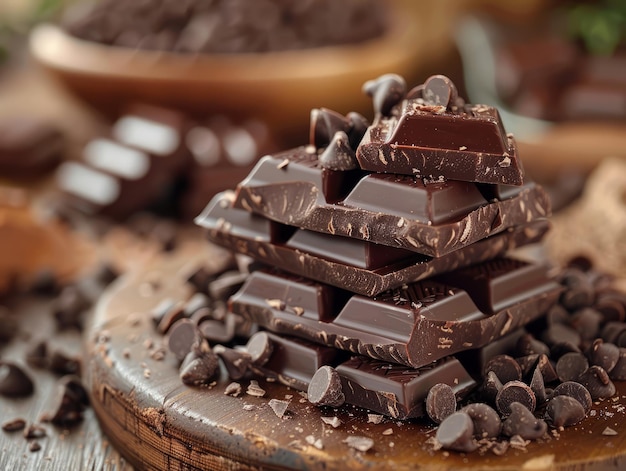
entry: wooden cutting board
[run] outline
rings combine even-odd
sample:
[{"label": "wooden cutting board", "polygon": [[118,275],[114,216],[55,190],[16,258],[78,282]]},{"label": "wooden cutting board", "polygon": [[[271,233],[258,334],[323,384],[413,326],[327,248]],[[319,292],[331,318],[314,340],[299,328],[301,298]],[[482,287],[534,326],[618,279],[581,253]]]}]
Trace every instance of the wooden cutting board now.
[{"label": "wooden cutting board", "polygon": [[[93,407],[104,431],[112,442],[127,459],[140,469],[309,469],[340,470],[352,469],[507,470],[571,470],[625,469],[626,462],[626,383],[618,383],[618,396],[594,405],[592,415],[576,426],[554,433],[521,449],[510,448],[502,457],[489,451],[466,454],[433,450],[430,440],[436,429],[426,421],[401,422],[385,418],[379,423],[368,422],[368,411],[350,406],[337,409],[320,409],[308,403],[299,392],[279,384],[259,380],[259,385],[267,392],[263,398],[245,394],[248,380],[240,381],[244,392],[238,397],[224,395],[224,389],[231,381],[224,376],[212,388],[191,388],[183,385],[178,376],[177,362],[169,352],[161,360],[153,353],[162,346],[163,338],[154,328],[148,312],[165,298],[185,300],[193,293],[184,280],[202,264],[210,264],[215,270],[227,263],[229,254],[202,242],[189,245],[172,254],[160,256],[143,269],[116,281],[101,298],[87,336],[88,384],[93,396]],[[350,447],[344,440],[355,436],[372,438],[374,445],[365,453]],[[268,404],[271,398],[290,401],[285,415],[279,418]],[[322,417],[336,417],[342,422],[336,428],[323,422]],[[607,427],[617,432],[608,436]]]}]

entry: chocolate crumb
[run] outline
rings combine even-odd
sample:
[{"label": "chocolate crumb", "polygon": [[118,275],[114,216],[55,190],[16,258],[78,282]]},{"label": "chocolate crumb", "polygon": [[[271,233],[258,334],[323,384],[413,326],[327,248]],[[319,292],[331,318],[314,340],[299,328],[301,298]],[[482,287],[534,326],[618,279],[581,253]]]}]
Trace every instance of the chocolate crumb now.
[{"label": "chocolate crumb", "polygon": [[608,426],[603,430],[602,435],[609,436],[613,436],[618,435],[618,432]]},{"label": "chocolate crumb", "polygon": [[370,438],[361,436],[349,436],[342,441],[350,447],[362,452],[366,452],[370,450],[374,445],[374,440]]},{"label": "chocolate crumb", "polygon": [[331,417],[326,417],[322,416],[321,418],[322,422],[335,428],[339,427],[342,423],[342,422],[339,418],[335,416]]},{"label": "chocolate crumb", "polygon": [[19,431],[23,430],[26,426],[26,422],[25,420],[20,418],[15,418],[17,419],[12,419],[4,422],[2,425],[2,430],[6,432],[12,432]]},{"label": "chocolate crumb", "polygon": [[25,428],[23,434],[24,438],[29,439],[44,438],[47,434],[46,429],[42,426],[38,424],[32,424]]},{"label": "chocolate crumb", "polygon": [[383,420],[384,417],[382,415],[378,414],[367,414],[368,418],[367,423],[378,424],[380,424]]},{"label": "chocolate crumb", "polygon": [[275,399],[270,399],[269,404],[269,405],[274,412],[278,418],[282,418],[285,414],[290,403],[290,401],[281,400]]},{"label": "chocolate crumb", "polygon": [[246,393],[249,395],[257,397],[262,397],[266,394],[265,390],[261,388],[256,380],[251,380],[249,385],[247,388]]},{"label": "chocolate crumb", "polygon": [[229,395],[234,397],[238,397],[241,394],[242,390],[241,384],[240,384],[236,382],[230,382],[226,387],[224,391],[224,395]]},{"label": "chocolate crumb", "polygon": [[36,441],[32,441],[29,445],[29,451],[34,452],[40,451],[41,449],[41,445]]}]

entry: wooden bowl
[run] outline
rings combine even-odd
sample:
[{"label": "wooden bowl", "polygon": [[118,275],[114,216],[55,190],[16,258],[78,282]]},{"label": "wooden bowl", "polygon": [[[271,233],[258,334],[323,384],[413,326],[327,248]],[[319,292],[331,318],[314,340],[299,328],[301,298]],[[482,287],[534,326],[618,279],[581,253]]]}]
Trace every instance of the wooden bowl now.
[{"label": "wooden bowl", "polygon": [[[306,131],[311,108],[325,106],[344,113],[353,110],[371,114],[371,101],[361,91],[362,82],[386,73],[395,72],[409,79],[413,76],[425,48],[424,31],[432,31],[432,25],[422,28],[418,23],[427,21],[407,13],[397,4],[392,3],[391,20],[392,27],[381,37],[356,44],[291,51],[263,53],[186,55],[168,52],[137,50],[100,44],[72,37],[56,26],[45,24],[35,28],[30,35],[30,50],[34,59],[79,96],[106,114],[114,116],[128,101],[142,101],[176,107],[200,115],[223,113],[234,116],[263,118],[276,132]],[[443,46],[439,40],[437,46],[428,48],[427,54],[435,54]]]}]

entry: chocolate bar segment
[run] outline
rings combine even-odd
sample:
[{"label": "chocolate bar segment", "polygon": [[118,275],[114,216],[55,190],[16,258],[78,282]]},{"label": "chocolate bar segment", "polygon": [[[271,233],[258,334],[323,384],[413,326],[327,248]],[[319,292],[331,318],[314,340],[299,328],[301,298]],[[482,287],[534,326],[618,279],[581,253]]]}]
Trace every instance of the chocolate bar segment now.
[{"label": "chocolate bar segment", "polygon": [[239,253],[250,256],[261,262],[295,274],[333,285],[366,296],[372,296],[414,281],[500,256],[513,248],[539,241],[550,227],[548,221],[542,220],[512,228],[440,257],[433,258],[403,249],[394,248],[357,239],[298,229],[275,222],[232,206],[233,193],[227,192],[215,196],[195,222],[206,230],[206,235],[210,241]]},{"label": "chocolate bar segment", "polygon": [[[461,197],[455,199],[458,205],[452,209],[444,204],[431,204],[428,194],[430,185],[420,186],[414,180],[387,180],[356,172],[344,172],[321,169],[317,163],[317,152],[299,148],[287,152],[262,158],[247,178],[239,184],[233,205],[275,221],[309,230],[355,238],[384,245],[402,248],[433,257],[438,257],[515,226],[548,217],[550,213],[549,197],[539,185],[529,182],[513,197],[481,204],[482,196],[476,195],[470,196],[470,209]],[[365,200],[362,191],[358,197],[353,193],[364,178],[368,180],[367,184],[370,194],[363,208],[357,206],[360,199]],[[413,211],[397,207],[398,201],[423,202]],[[439,222],[435,223],[426,216],[434,211]]]},{"label": "chocolate bar segment", "polygon": [[450,179],[471,182],[498,183],[516,185],[523,185],[523,172],[513,137],[505,132],[497,109],[484,105],[468,105],[451,112],[444,106],[433,106],[418,98],[403,102],[400,116],[378,116],[366,133],[357,150],[357,159],[362,169],[375,172],[412,175],[434,181]]},{"label": "chocolate bar segment", "polygon": [[[416,282],[371,298],[348,293],[328,285],[274,271],[260,271],[252,273],[240,291],[230,298],[229,304],[232,311],[274,332],[296,336],[384,361],[420,367],[441,358],[464,350],[480,348],[540,316],[555,303],[561,291],[560,285],[547,279],[545,267],[536,271],[532,280],[528,279],[528,263],[521,266],[510,264],[507,271],[493,271],[490,289],[497,291],[502,285],[501,280],[508,279],[511,283],[522,282],[519,293],[511,294],[509,301],[498,304],[500,310],[494,313],[481,311],[476,305],[478,287],[469,293],[458,287],[431,280]],[[324,296],[334,292],[335,300],[329,303]],[[312,293],[316,296],[317,308],[310,302],[313,298]],[[498,294],[506,298],[506,292],[500,290]],[[301,303],[304,298],[309,300],[308,304]],[[483,269],[489,273],[488,265]]]}]

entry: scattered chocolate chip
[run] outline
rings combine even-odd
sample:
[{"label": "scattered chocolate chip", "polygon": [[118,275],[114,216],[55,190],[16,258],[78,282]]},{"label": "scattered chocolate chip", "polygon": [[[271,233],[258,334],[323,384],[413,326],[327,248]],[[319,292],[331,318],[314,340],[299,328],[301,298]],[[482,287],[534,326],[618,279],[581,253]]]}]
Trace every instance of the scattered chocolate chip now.
[{"label": "scattered chocolate chip", "polygon": [[626,347],[626,322],[620,322],[609,322],[605,324],[601,332],[601,338],[607,342],[613,343],[620,347]]},{"label": "scattered chocolate chip", "polygon": [[576,380],[582,373],[588,369],[589,365],[587,358],[581,353],[569,352],[571,353],[566,353],[559,358],[556,364],[556,371],[558,377],[561,382],[572,381]]},{"label": "scattered chocolate chip", "polygon": [[183,361],[191,350],[194,343],[199,343],[202,336],[198,328],[192,320],[183,318],[175,322],[169,330],[167,337],[167,344],[169,349],[179,361]]},{"label": "scattered chocolate chip", "polygon": [[206,294],[199,292],[192,295],[186,302],[183,308],[184,316],[190,318],[199,310],[208,310],[210,313],[210,308],[212,303],[210,298]]},{"label": "scattered chocolate chip", "polygon": [[271,340],[266,332],[258,332],[251,336],[246,345],[246,349],[251,358],[252,363],[257,366],[262,366],[268,361],[272,354],[273,350],[273,345]]},{"label": "scattered chocolate chip", "polygon": [[80,290],[77,285],[71,285],[63,288],[58,297],[53,301],[52,312],[59,330],[73,329],[82,330],[83,314],[89,307],[90,303]]},{"label": "scattered chocolate chip", "polygon": [[585,386],[577,382],[571,381],[566,381],[555,387],[552,394],[552,397],[563,395],[571,397],[580,402],[587,414],[589,412],[592,406],[592,396]]},{"label": "scattered chocolate chip", "polygon": [[365,94],[372,97],[374,112],[378,115],[389,116],[393,107],[404,99],[406,92],[406,82],[401,76],[394,74],[385,74],[376,79],[365,82],[362,89]]},{"label": "scattered chocolate chip", "polygon": [[45,428],[38,424],[32,424],[24,429],[23,437],[27,439],[35,439],[42,438],[47,436],[47,432]]},{"label": "scattered chocolate chip", "polygon": [[252,361],[250,356],[247,352],[226,347],[219,345],[213,347],[214,353],[221,359],[227,371],[229,378],[236,381],[243,378],[246,374]]},{"label": "scattered chocolate chip", "polygon": [[620,355],[620,348],[611,343],[605,343],[602,339],[598,338],[592,344],[586,353],[591,364],[602,367],[607,373],[610,373],[617,363]]},{"label": "scattered chocolate chip", "polygon": [[325,108],[311,109],[310,120],[310,128],[309,143],[319,149],[327,147],[337,132],[342,132],[346,133],[350,130],[351,124],[348,118],[332,110]]},{"label": "scattered chocolate chip", "polygon": [[29,451],[32,452],[36,452],[41,450],[41,445],[36,441],[32,441],[29,445]]},{"label": "scattered chocolate chip", "polygon": [[75,376],[65,376],[57,382],[55,395],[52,400],[50,412],[46,413],[42,419],[43,421],[50,422],[56,425],[65,427],[70,426],[82,421],[83,417],[83,412],[89,403],[88,395],[79,378]]},{"label": "scattered chocolate chip", "polygon": [[500,434],[501,428],[501,421],[499,415],[493,408],[486,404],[482,403],[473,403],[465,406],[460,411],[468,414],[472,420],[474,427],[474,435],[480,439],[485,438],[495,438]]},{"label": "scattered chocolate chip", "polygon": [[465,412],[455,412],[446,418],[439,426],[436,433],[436,439],[444,449],[462,452],[471,452],[477,449],[478,445],[474,439],[474,426],[471,417]]},{"label": "scattered chocolate chip", "polygon": [[529,385],[531,389],[535,396],[537,403],[540,404],[544,403],[547,399],[547,397],[544,378],[540,368],[538,366],[534,371]]},{"label": "scattered chocolate chip", "polygon": [[189,317],[196,325],[200,326],[201,323],[205,321],[218,321],[222,319],[215,319],[214,313],[212,309],[208,307],[204,307],[197,310]]},{"label": "scattered chocolate chip", "polygon": [[555,369],[555,364],[551,361],[547,355],[541,353],[537,361],[537,367],[541,372],[543,379],[545,383],[550,383],[558,380],[558,376]]},{"label": "scattered chocolate chip", "polygon": [[594,365],[588,368],[578,379],[578,382],[587,388],[593,400],[598,400],[605,399],[614,395],[616,391],[615,386],[604,369],[598,366]]},{"label": "scattered chocolate chip", "polygon": [[345,397],[343,393],[341,379],[335,369],[330,366],[326,365],[319,368],[313,376],[309,384],[307,393],[309,402],[316,405],[326,405],[334,407],[338,407],[345,402]]},{"label": "scattered chocolate chip", "polygon": [[237,318],[234,314],[228,313],[224,319],[220,321],[220,320],[211,319],[205,320],[198,324],[198,328],[202,336],[208,340],[215,343],[228,343],[234,339],[236,332],[236,326]]},{"label": "scattered chocolate chip", "polygon": [[426,398],[426,410],[427,414],[433,422],[439,424],[448,416],[455,412],[457,406],[455,393],[451,387],[444,383],[439,383],[430,388]]},{"label": "scattered chocolate chip", "polygon": [[506,419],[502,422],[502,433],[506,436],[511,437],[518,435],[526,440],[533,440],[542,437],[547,432],[547,425],[544,420],[536,418],[530,410],[524,405],[518,402],[514,402],[510,404],[510,413]]},{"label": "scattered chocolate chip", "polygon": [[81,361],[79,357],[72,357],[57,349],[50,354],[49,361],[49,369],[53,372],[60,375],[76,375],[80,376],[81,372]]},{"label": "scattered chocolate chip", "polygon": [[555,344],[564,342],[576,346],[580,345],[581,341],[580,334],[574,329],[561,323],[556,323],[549,325],[547,329],[542,332],[542,340],[552,347]]},{"label": "scattered chocolate chip", "polygon": [[594,305],[595,309],[602,314],[604,323],[611,322],[622,322],[626,321],[626,294],[619,292],[610,292],[608,293],[602,293],[598,294],[596,301]]},{"label": "scattered chocolate chip", "polygon": [[162,334],[167,334],[175,323],[185,317],[184,308],[184,303],[180,301],[175,301],[167,299],[158,304],[151,313],[151,317],[156,323],[158,332]]},{"label": "scattered chocolate chip", "polygon": [[487,401],[490,403],[495,403],[496,398],[503,386],[497,375],[493,371],[489,371],[487,374],[482,386],[481,394],[485,401]]},{"label": "scattered chocolate chip", "polygon": [[2,430],[6,432],[14,432],[23,430],[26,426],[26,421],[20,418],[16,418],[3,422],[2,426]]},{"label": "scattered chocolate chip", "polygon": [[553,427],[565,427],[575,425],[586,417],[585,409],[581,403],[573,397],[565,395],[556,395],[550,399],[546,407],[545,418],[551,423]]},{"label": "scattered chocolate chip", "polygon": [[506,383],[503,386],[496,397],[496,401],[495,401],[497,409],[502,415],[508,415],[511,411],[511,404],[515,402],[522,404],[525,407],[532,412],[536,407],[536,399],[534,394],[530,387],[521,381],[514,380]]},{"label": "scattered chocolate chip", "polygon": [[594,339],[600,334],[600,326],[604,323],[603,315],[595,309],[589,307],[585,307],[576,311],[570,318],[570,324],[580,335],[583,340],[587,340],[589,341]]},{"label": "scattered chocolate chip", "polygon": [[566,341],[561,342],[557,342],[551,346],[550,357],[558,361],[560,357],[567,353],[581,353],[581,349],[576,345]]},{"label": "scattered chocolate chip", "polygon": [[350,127],[347,133],[349,138],[349,143],[351,148],[356,150],[358,146],[366,132],[370,124],[367,118],[357,112],[349,112],[346,116],[350,124]]},{"label": "scattered chocolate chip", "polygon": [[484,374],[486,375],[490,372],[494,372],[502,383],[506,383],[512,381],[518,381],[522,379],[522,372],[520,367],[514,358],[508,355],[502,354],[501,355],[497,355],[488,361],[485,367]]},{"label": "scattered chocolate chip", "polygon": [[343,131],[337,131],[332,138],[331,141],[319,157],[319,162],[322,168],[339,171],[343,171],[352,170],[358,168],[358,164],[354,150],[350,147],[348,135]]},{"label": "scattered chocolate chip", "polygon": [[28,348],[25,355],[25,359],[28,364],[33,367],[40,368],[49,368],[48,346],[46,341],[39,341]]},{"label": "scattered chocolate chip", "polygon": [[568,310],[573,311],[593,304],[595,297],[595,291],[591,283],[583,271],[571,268],[563,271],[561,277],[561,283],[567,288],[562,294],[560,298],[560,303]]},{"label": "scattered chocolate chip", "polygon": [[610,375],[611,379],[620,381],[622,380],[626,380],[626,348],[620,346],[619,351],[619,357],[617,362],[615,366],[611,371],[609,375]]},{"label": "scattered chocolate chip", "polygon": [[0,395],[8,397],[23,397],[31,395],[34,390],[34,386],[33,382],[27,373],[20,367],[14,363],[4,362],[0,362]]},{"label": "scattered chocolate chip", "polygon": [[515,358],[516,361],[520,367],[522,373],[522,377],[527,377],[532,372],[536,369],[539,358],[539,354],[535,354],[537,353]]},{"label": "scattered chocolate chip", "polygon": [[290,401],[275,399],[270,399],[269,404],[270,407],[274,412],[278,418],[282,418],[285,414],[290,403]]},{"label": "scattered chocolate chip", "polygon": [[210,349],[200,352],[195,349],[186,355],[180,368],[180,378],[185,385],[192,386],[201,386],[209,384],[215,380],[219,373],[219,362],[217,357]]},{"label": "scattered chocolate chip", "polygon": [[532,335],[528,333],[524,333],[518,340],[516,346],[516,351],[518,356],[522,357],[535,354],[543,354],[550,355],[550,348],[543,342],[537,339]]}]

